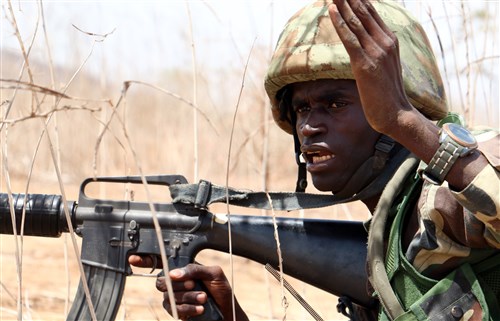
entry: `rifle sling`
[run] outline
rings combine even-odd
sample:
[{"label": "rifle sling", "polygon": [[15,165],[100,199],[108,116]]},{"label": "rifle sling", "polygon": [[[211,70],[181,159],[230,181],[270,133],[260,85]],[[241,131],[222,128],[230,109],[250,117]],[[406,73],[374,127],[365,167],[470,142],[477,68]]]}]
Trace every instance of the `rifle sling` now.
[{"label": "rifle sling", "polygon": [[[174,184],[169,186],[170,191],[173,203],[178,203],[191,204],[200,209],[206,209],[210,204],[219,202],[226,203],[237,206],[270,210],[289,211],[303,209],[319,208],[369,198],[379,193],[386,185],[396,170],[407,156],[410,153],[404,148],[398,151],[387,163],[380,175],[379,175],[357,194],[348,196],[321,194],[317,194],[298,192],[258,192],[236,189],[228,187],[215,185],[208,181],[202,180],[197,184]],[[270,204],[269,197],[273,203]]]}]

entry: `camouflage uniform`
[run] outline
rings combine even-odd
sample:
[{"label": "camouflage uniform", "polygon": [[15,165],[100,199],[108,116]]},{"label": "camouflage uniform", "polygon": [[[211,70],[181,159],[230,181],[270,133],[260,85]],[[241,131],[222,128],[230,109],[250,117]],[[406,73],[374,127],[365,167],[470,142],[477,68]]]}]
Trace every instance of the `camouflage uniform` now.
[{"label": "camouflage uniform", "polygon": [[[472,284],[464,285],[461,267],[478,262],[493,254],[498,254],[500,247],[500,206],[499,202],[500,188],[500,137],[497,132],[490,131],[478,136],[479,149],[490,163],[481,171],[470,185],[461,191],[452,191],[445,181],[440,187],[419,180],[418,189],[412,193],[417,195],[411,207],[406,212],[418,211],[419,228],[409,246],[401,256],[402,260],[391,266],[388,262],[388,269],[395,288],[400,286],[399,297],[406,310],[418,297],[404,295],[404,282],[417,283],[421,280],[426,284],[417,291],[421,297],[439,280],[448,276],[451,281],[446,283],[451,292],[457,292],[457,286],[464,288]],[[283,130],[292,134],[290,120],[279,111],[280,91],[288,84],[319,79],[354,79],[351,69],[349,57],[330,20],[327,6],[332,1],[316,1],[298,12],[288,21],[278,41],[265,81],[265,87],[271,102],[274,119]],[[447,116],[447,104],[442,82],[432,49],[420,24],[404,9],[392,1],[379,1],[372,4],[387,25],[398,36],[405,92],[413,106],[433,121]],[[426,298],[417,320],[489,320],[484,306],[472,303],[461,306],[461,311],[450,310],[447,316],[432,314],[436,307],[441,308],[440,302],[446,302],[447,291],[438,288],[437,292]],[[400,244],[404,218],[400,218],[401,226],[393,225],[393,230],[397,235],[395,243]],[[415,277],[398,276],[398,272],[405,263]],[[492,309],[498,308],[498,291],[492,296],[497,298]],[[492,277],[500,284],[500,275]],[[382,313],[380,320],[387,319]]]},{"label": "camouflage uniform", "polygon": [[[415,206],[401,212],[401,218],[393,223],[389,245],[387,264],[388,275],[405,309],[411,311],[420,318],[415,319],[409,318],[400,320],[461,320],[465,321],[482,320],[500,320],[500,224],[499,198],[500,192],[500,134],[494,131],[485,131],[476,136],[479,142],[479,149],[490,162],[463,191],[453,191],[445,181],[440,187],[424,181],[421,188],[417,193],[418,199]],[[403,235],[404,227],[404,215],[411,214],[414,207],[417,213],[419,228],[405,251],[401,246],[400,238],[397,245],[395,235]],[[399,257],[399,262],[393,261],[394,256]],[[416,286],[408,286],[407,282],[412,282]],[[387,320],[384,315],[380,320]]]},{"label": "camouflage uniform", "polygon": [[461,191],[454,191],[449,188],[446,182],[439,186],[425,182],[418,203],[419,225],[419,231],[414,237],[406,252],[406,257],[418,271],[430,277],[438,278],[448,271],[470,260],[472,249],[482,249],[489,248],[500,249],[500,205],[499,201],[500,189],[500,157],[499,153],[500,139],[498,132],[489,131],[476,136],[479,142],[479,149],[488,160],[490,164],[479,173],[471,184]]}]

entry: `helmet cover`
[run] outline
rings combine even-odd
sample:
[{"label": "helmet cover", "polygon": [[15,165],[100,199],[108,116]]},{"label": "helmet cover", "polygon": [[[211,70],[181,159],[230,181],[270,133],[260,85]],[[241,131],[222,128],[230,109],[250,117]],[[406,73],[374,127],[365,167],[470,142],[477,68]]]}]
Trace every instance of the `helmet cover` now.
[{"label": "helmet cover", "polygon": [[[332,0],[322,0],[311,3],[293,15],[285,26],[279,38],[265,78],[265,89],[270,99],[273,116],[278,125],[288,133],[292,133],[291,123],[280,118],[278,92],[287,85],[298,82],[311,81],[319,79],[354,79],[350,64],[350,59],[330,19],[328,7]],[[390,30],[394,32],[398,39],[404,86],[407,95],[411,104],[428,118],[434,120],[444,118],[448,110],[444,87],[434,55],[427,37],[422,27],[405,8],[390,0],[384,0],[371,2]]]}]

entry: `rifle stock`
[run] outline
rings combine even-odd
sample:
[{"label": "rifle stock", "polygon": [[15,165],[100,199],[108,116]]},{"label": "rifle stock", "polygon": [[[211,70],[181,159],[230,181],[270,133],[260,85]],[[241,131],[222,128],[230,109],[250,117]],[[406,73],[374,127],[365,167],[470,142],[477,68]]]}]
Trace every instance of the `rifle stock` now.
[{"label": "rifle stock", "polygon": [[[133,273],[127,259],[131,255],[161,255],[148,203],[94,199],[85,196],[84,190],[89,181],[85,181],[82,185],[78,202],[69,202],[72,223],[82,240],[81,257],[87,279],[97,320],[114,320],[119,308],[127,275]],[[373,300],[366,291],[367,278],[365,268],[367,234],[361,222],[312,219],[300,219],[277,217],[276,221],[283,260],[284,273],[338,296],[347,296],[356,304],[367,307],[373,306]],[[228,222],[220,221],[213,213],[184,204],[154,203],[155,209],[160,226],[170,268],[181,267],[192,262],[201,250],[210,249],[229,253]],[[276,242],[274,236],[274,223],[271,217],[239,215],[230,215],[232,250],[233,254],[264,264],[268,263],[276,268],[278,264]],[[25,206],[25,218],[24,235],[58,237],[69,229],[63,213],[61,197],[57,195],[29,194],[13,194],[17,233],[20,233],[21,214]],[[90,313],[81,283],[66,320],[90,320]],[[8,194],[0,194],[0,234],[13,234]],[[206,314],[192,320],[223,320],[212,300],[210,305],[206,306]],[[129,177],[123,177],[113,181],[138,183]],[[178,180],[179,176],[169,176],[168,184]],[[158,182],[153,178],[148,178],[148,182]],[[104,182],[111,178],[103,178]]]}]

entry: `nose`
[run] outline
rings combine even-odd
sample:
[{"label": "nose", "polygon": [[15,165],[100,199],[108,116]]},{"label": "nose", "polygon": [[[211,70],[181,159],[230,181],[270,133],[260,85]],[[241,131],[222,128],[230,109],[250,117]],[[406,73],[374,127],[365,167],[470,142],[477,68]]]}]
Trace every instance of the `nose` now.
[{"label": "nose", "polygon": [[300,126],[300,133],[305,137],[310,137],[315,135],[321,132],[321,128],[317,126],[312,126],[310,123],[306,122]]},{"label": "nose", "polygon": [[316,135],[325,131],[325,127],[323,123],[324,117],[328,117],[328,115],[324,115],[321,111],[313,107],[309,112],[305,118],[301,122],[299,119],[299,130],[300,134],[304,137],[311,137]]}]

